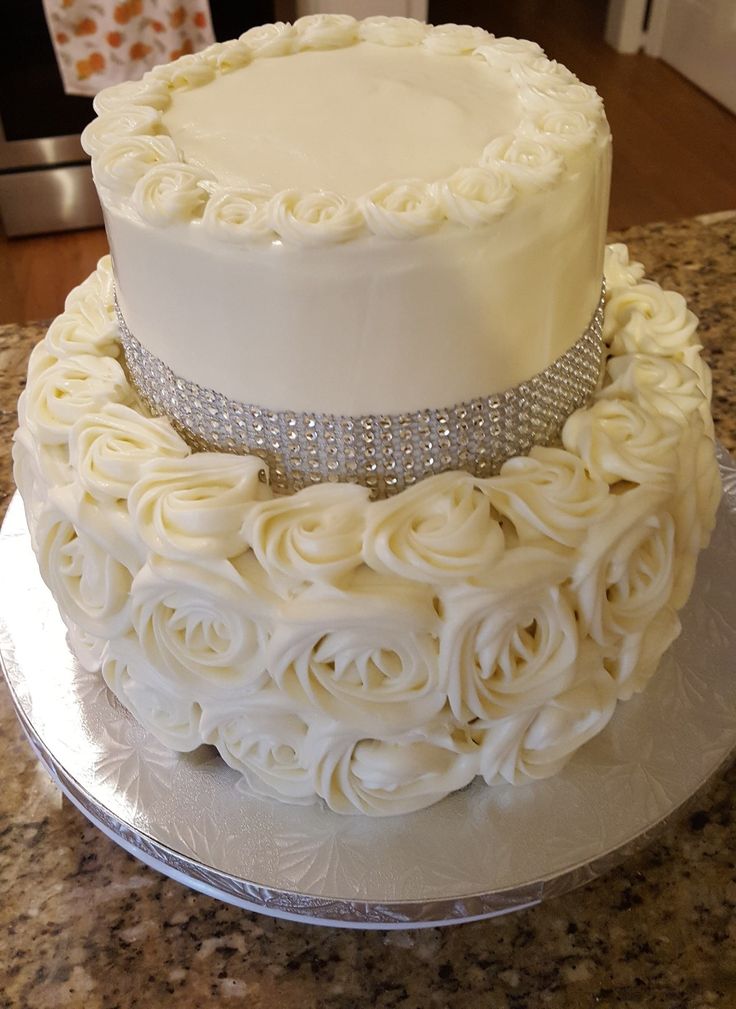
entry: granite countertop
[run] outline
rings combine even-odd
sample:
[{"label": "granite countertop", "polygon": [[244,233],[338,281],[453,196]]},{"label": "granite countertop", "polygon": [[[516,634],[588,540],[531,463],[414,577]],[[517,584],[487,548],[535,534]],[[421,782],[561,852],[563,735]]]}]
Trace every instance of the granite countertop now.
[{"label": "granite countertop", "polygon": [[[94,828],[58,793],[34,757],[16,721],[4,683],[0,689],[0,1009],[54,1009],[65,1006],[104,1009],[174,1005],[188,1009],[241,1003],[252,1009],[317,1009],[488,1007],[495,1009],[627,1009],[703,1009],[736,1005],[736,768],[719,775],[692,809],[643,852],[582,889],[517,914],[469,925],[402,932],[343,931],[275,920],[234,908],[193,892],[138,863]],[[736,211],[681,222],[633,228],[621,235],[652,278],[683,293],[701,320],[701,336],[714,373],[714,414],[719,438],[732,452],[736,447],[736,297],[732,283],[736,264],[736,215]],[[45,331],[38,325],[0,327],[0,514],[11,496],[10,443],[29,350]]]}]

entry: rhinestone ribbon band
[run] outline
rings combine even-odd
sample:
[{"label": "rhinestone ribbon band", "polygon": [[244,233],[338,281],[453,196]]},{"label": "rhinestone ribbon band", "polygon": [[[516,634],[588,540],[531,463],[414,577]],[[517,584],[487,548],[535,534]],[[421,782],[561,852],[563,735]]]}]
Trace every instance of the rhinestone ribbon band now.
[{"label": "rhinestone ribbon band", "polygon": [[165,363],[147,351],[129,331],[116,300],[116,310],[125,360],[131,381],[148,408],[156,415],[165,415],[194,449],[258,455],[269,465],[271,485],[276,493],[291,493],[311,484],[337,481],[358,483],[369,487],[377,498],[391,495],[431,474],[458,469],[483,477],[496,473],[506,459],[527,453],[534,444],[550,445],[558,439],[564,422],[572,412],[585,405],[600,379],[603,357],[603,290],[593,318],[579,340],[542,372],[510,390],[449,407],[389,415],[346,416],[278,411],[241,403],[175,375]]}]

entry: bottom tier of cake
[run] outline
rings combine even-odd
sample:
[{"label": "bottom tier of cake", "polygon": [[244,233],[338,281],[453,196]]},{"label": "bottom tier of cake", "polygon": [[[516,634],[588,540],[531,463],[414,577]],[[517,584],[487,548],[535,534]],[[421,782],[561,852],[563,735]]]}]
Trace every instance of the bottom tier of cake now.
[{"label": "bottom tier of cake", "polygon": [[121,360],[108,258],[67,300],[66,307],[32,355],[14,448],[15,472],[40,568],[67,625],[73,649],[84,667],[98,670],[123,705],[162,743],[181,752],[211,743],[256,793],[302,804],[322,797],[336,812],[387,815],[423,808],[481,775],[487,783],[548,777],[609,722],[617,703],[644,688],[679,629],[677,613],[690,594],[698,552],[708,542],[720,493],[710,414],[710,379],[695,336],[696,321],[680,296],[643,279],[643,270],[619,245],[607,251],[605,335],[609,354],[603,379],[590,404],[567,419],[559,446],[541,447],[505,463],[499,475],[482,479],[458,472],[435,475],[385,501],[371,501],[365,487],[322,483],[285,497],[272,495],[263,461],[256,457],[192,451],[166,418],[151,418],[136,399]]}]

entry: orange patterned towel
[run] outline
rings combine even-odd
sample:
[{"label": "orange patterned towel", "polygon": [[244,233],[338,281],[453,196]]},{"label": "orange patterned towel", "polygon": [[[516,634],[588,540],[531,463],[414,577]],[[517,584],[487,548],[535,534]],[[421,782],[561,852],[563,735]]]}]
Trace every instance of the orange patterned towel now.
[{"label": "orange patterned towel", "polygon": [[102,88],[125,80],[139,78],[145,70],[205,47],[213,42],[214,38],[208,0],[43,0],[46,18],[66,94],[92,96]]}]

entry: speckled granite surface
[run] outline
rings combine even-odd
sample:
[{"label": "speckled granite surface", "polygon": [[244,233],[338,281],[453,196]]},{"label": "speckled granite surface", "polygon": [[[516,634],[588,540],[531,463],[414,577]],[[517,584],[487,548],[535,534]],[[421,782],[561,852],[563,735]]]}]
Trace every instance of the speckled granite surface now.
[{"label": "speckled granite surface", "polygon": [[[392,933],[347,932],[277,921],[238,910],[192,892],[142,866],[89,825],[59,794],[36,762],[16,722],[4,686],[0,690],[0,1001],[2,1009],[76,1007],[83,1009],[143,1009],[172,1005],[182,1009],[241,1004],[253,1009],[360,1009],[486,1007],[490,1009],[634,1009],[701,1009],[736,1006],[736,769],[721,775],[701,798],[699,808],[666,831],[654,845],[605,877],[550,903],[504,918],[452,928]],[[684,293],[702,322],[701,332],[714,372],[714,410],[719,438],[733,451],[736,445],[736,213],[632,229],[622,236],[653,278]],[[28,351],[44,330],[40,326],[0,327],[0,512],[4,512],[11,490],[9,448]]]}]

